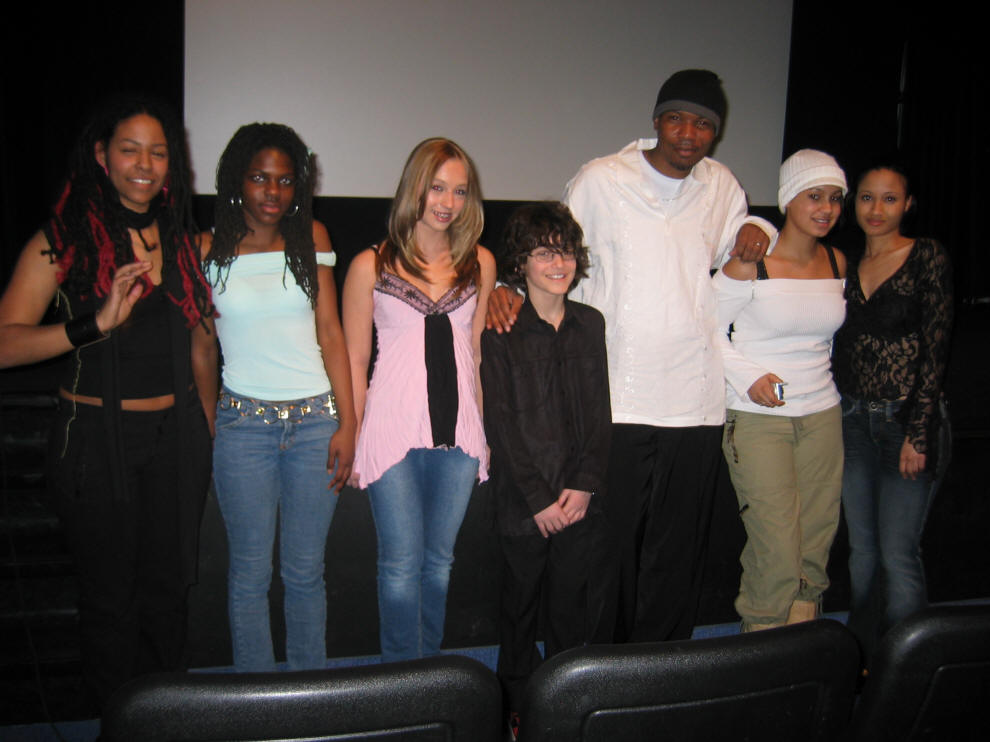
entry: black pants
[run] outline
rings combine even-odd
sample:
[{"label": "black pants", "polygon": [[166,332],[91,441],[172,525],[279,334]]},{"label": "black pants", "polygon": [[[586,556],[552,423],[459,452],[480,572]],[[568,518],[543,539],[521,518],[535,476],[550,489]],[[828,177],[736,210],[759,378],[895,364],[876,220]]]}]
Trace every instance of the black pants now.
[{"label": "black pants", "polygon": [[616,641],[661,641],[690,638],[694,626],[702,581],[708,534],[721,457],[721,426],[669,428],[630,424],[614,424],[609,466],[606,511],[612,529],[618,563]]},{"label": "black pants", "polygon": [[[121,412],[124,474],[128,497],[114,496],[109,466],[110,444],[104,428],[102,408],[63,402],[50,439],[49,474],[58,512],[80,575],[79,605],[80,635],[84,677],[101,708],[115,689],[132,677],[148,672],[182,669],[185,659],[187,582],[181,568],[183,549],[196,542],[188,534],[200,526],[187,513],[202,511],[196,507],[182,507],[181,498],[204,498],[209,483],[211,446],[197,395],[193,394],[187,419],[192,423],[181,433],[194,443],[185,449],[193,454],[182,461],[178,453],[179,437],[174,409],[152,412]],[[179,491],[179,467],[193,473],[194,491]]]},{"label": "black pants", "polygon": [[536,645],[541,610],[543,617],[544,654],[548,658],[564,650],[595,641],[598,606],[589,584],[589,577],[595,565],[603,522],[600,503],[593,498],[585,518],[548,538],[539,535],[499,536],[503,559],[499,628],[500,647],[497,671],[506,695],[507,710],[520,711],[526,681],[542,660]]}]

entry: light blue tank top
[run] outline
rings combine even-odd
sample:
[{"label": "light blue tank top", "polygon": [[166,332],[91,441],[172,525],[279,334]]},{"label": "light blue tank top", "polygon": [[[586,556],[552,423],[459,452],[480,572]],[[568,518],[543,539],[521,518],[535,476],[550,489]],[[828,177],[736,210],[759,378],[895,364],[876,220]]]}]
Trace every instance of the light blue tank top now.
[{"label": "light blue tank top", "polygon": [[[232,261],[224,286],[219,283],[217,265],[210,263],[205,268],[205,274],[213,288],[213,300],[220,313],[215,322],[224,362],[222,377],[224,386],[235,394],[267,401],[288,401],[327,393],[330,387],[316,335],[315,314],[309,300],[286,265],[284,252],[267,252],[239,256]],[[337,260],[334,252],[317,252],[317,264],[332,267]]]}]

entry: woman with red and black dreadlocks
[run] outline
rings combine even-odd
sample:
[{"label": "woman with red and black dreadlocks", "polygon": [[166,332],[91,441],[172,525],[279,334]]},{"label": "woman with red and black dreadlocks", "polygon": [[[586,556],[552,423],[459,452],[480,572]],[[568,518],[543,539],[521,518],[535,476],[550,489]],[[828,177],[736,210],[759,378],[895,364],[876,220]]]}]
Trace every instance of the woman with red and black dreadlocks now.
[{"label": "woman with red and black dreadlocks", "polygon": [[[168,108],[153,100],[119,99],[103,107],[83,133],[72,157],[68,178],[49,222],[27,243],[0,303],[0,368],[66,355],[59,388],[60,406],[49,441],[49,477],[56,505],[78,568],[81,645],[85,678],[101,707],[118,686],[138,673],[181,668],[185,639],[187,587],[194,579],[199,521],[210,474],[210,436],[196,382],[216,374],[216,356],[192,349],[191,334],[207,332],[203,320],[213,313],[209,288],[200,270],[190,209],[189,171],[182,127]],[[62,322],[40,324],[53,300]]]}]

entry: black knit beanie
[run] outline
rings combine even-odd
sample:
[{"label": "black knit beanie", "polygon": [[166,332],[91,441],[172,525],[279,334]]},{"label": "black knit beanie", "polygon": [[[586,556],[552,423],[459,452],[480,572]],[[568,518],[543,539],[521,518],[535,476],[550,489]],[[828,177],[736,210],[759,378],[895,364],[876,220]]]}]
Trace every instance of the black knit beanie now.
[{"label": "black knit beanie", "polygon": [[664,82],[659,91],[652,118],[656,118],[666,111],[681,110],[710,119],[715,124],[716,136],[721,128],[722,119],[726,113],[727,102],[719,76],[708,70],[689,69],[677,72]]}]

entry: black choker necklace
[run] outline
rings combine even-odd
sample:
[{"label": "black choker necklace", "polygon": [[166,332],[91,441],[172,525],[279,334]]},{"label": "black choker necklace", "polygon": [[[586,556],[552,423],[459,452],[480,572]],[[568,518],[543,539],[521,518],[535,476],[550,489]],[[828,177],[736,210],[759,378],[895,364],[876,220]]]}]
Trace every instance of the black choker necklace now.
[{"label": "black choker necklace", "polygon": [[119,217],[123,222],[125,226],[132,229],[141,230],[151,226],[157,218],[162,200],[156,198],[149,205],[148,209],[144,212],[137,212],[128,208],[118,201],[112,204]]},{"label": "black choker necklace", "polygon": [[157,244],[149,244],[141,232],[152,225],[157,220],[162,200],[156,197],[149,205],[146,212],[138,212],[130,209],[118,201],[112,204],[113,210],[127,228],[137,230],[139,238],[146,251],[151,252],[157,248]]}]

